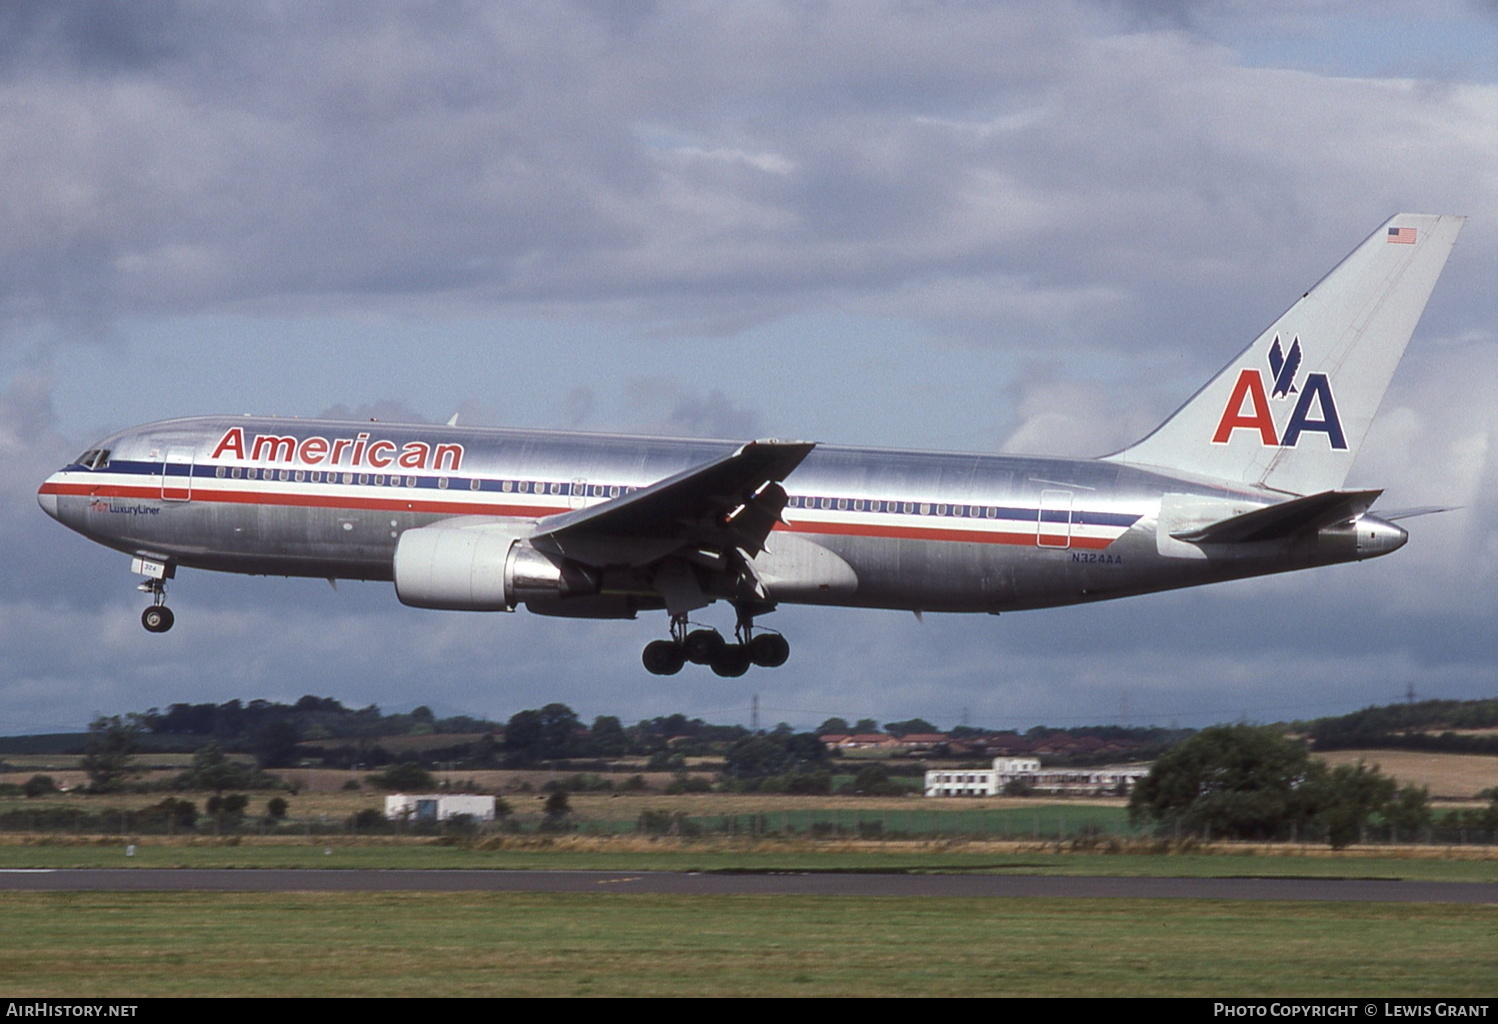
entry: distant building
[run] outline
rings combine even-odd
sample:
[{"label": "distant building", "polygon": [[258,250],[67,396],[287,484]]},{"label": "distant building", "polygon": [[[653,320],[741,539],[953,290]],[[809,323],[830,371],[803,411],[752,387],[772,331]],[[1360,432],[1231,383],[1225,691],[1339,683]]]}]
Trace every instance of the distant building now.
[{"label": "distant building", "polygon": [[477,821],[491,821],[495,819],[495,798],[490,796],[463,794],[444,794],[422,795],[392,794],[385,798],[385,817],[390,820],[399,820],[419,822],[433,822],[444,821],[460,815],[466,815]]},{"label": "distant building", "polygon": [[932,770],[925,774],[925,796],[932,797],[970,796],[999,796],[1011,782],[1024,782],[1033,792],[1065,795],[1112,795],[1128,793],[1138,781],[1149,773],[1149,765],[1134,764],[1085,769],[1071,768],[1043,770],[1038,758],[1016,757],[998,757],[993,760],[991,769]]},{"label": "distant building", "polygon": [[900,741],[895,737],[878,733],[860,734],[845,737],[837,744],[838,748],[847,750],[858,749],[897,749],[901,747]]},{"label": "distant building", "polygon": [[937,733],[910,733],[899,738],[901,746],[908,751],[928,751],[948,744],[949,739],[948,735]]}]

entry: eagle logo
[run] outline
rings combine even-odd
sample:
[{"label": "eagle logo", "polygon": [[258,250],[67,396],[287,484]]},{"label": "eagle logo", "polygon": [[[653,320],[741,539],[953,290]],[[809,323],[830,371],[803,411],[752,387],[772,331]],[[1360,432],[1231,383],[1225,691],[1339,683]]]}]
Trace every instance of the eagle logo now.
[{"label": "eagle logo", "polygon": [[1269,362],[1274,379],[1271,397],[1282,398],[1297,392],[1294,381],[1302,360],[1302,353],[1298,335],[1294,337],[1287,356],[1282,351],[1280,337],[1276,335],[1268,355]]}]

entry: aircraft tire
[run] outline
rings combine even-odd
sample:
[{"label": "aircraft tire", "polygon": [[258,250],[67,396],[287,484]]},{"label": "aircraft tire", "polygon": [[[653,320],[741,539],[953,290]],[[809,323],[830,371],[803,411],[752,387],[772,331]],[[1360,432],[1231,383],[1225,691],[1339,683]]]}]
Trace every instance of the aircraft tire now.
[{"label": "aircraft tire", "polygon": [[171,629],[174,623],[174,613],[164,605],[149,607],[143,611],[141,618],[142,624],[146,630],[155,633],[163,633]]},{"label": "aircraft tire", "polygon": [[698,665],[712,664],[727,645],[722,635],[715,630],[707,629],[699,629],[688,633],[682,644],[682,649],[688,661]]},{"label": "aircraft tire", "polygon": [[790,645],[780,633],[760,633],[752,638],[747,646],[753,665],[769,668],[774,668],[782,665],[789,659]]},{"label": "aircraft tire", "polygon": [[725,644],[722,653],[710,663],[712,671],[720,677],[735,678],[744,675],[753,663],[747,646],[740,644]]},{"label": "aircraft tire", "polygon": [[642,656],[644,667],[654,675],[674,675],[680,671],[686,660],[682,647],[674,642],[666,640],[656,640],[645,646]]}]

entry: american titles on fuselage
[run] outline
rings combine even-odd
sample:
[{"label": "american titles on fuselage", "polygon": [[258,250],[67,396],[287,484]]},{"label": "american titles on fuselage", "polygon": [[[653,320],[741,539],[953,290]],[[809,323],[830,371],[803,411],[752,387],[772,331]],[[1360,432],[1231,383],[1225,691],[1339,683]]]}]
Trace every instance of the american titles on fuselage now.
[{"label": "american titles on fuselage", "polygon": [[301,438],[290,435],[256,434],[252,441],[247,440],[244,428],[236,426],[224,432],[209,456],[209,460],[263,461],[277,463],[358,467],[461,471],[465,447],[459,443],[431,444],[417,439],[402,444],[386,439],[371,440],[371,434],[364,430],[349,438],[327,438],[317,435]]}]

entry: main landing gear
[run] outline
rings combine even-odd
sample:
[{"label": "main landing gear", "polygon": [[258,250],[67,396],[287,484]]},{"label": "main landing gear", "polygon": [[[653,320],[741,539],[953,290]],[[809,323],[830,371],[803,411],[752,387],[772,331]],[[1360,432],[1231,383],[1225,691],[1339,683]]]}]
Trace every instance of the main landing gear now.
[{"label": "main landing gear", "polygon": [[680,671],[687,662],[707,665],[719,676],[732,678],[744,675],[752,665],[770,668],[782,666],[789,657],[789,643],[777,632],[754,632],[752,613],[740,607],[735,631],[736,643],[729,643],[717,630],[704,628],[689,630],[685,614],[671,616],[671,639],[654,641],[645,647],[641,660],[647,670],[655,675],[672,675]]},{"label": "main landing gear", "polygon": [[141,621],[146,630],[155,633],[162,633],[171,629],[174,623],[174,614],[165,604],[165,583],[163,579],[150,578],[139,584],[137,589],[152,595],[153,604],[142,612]]}]

